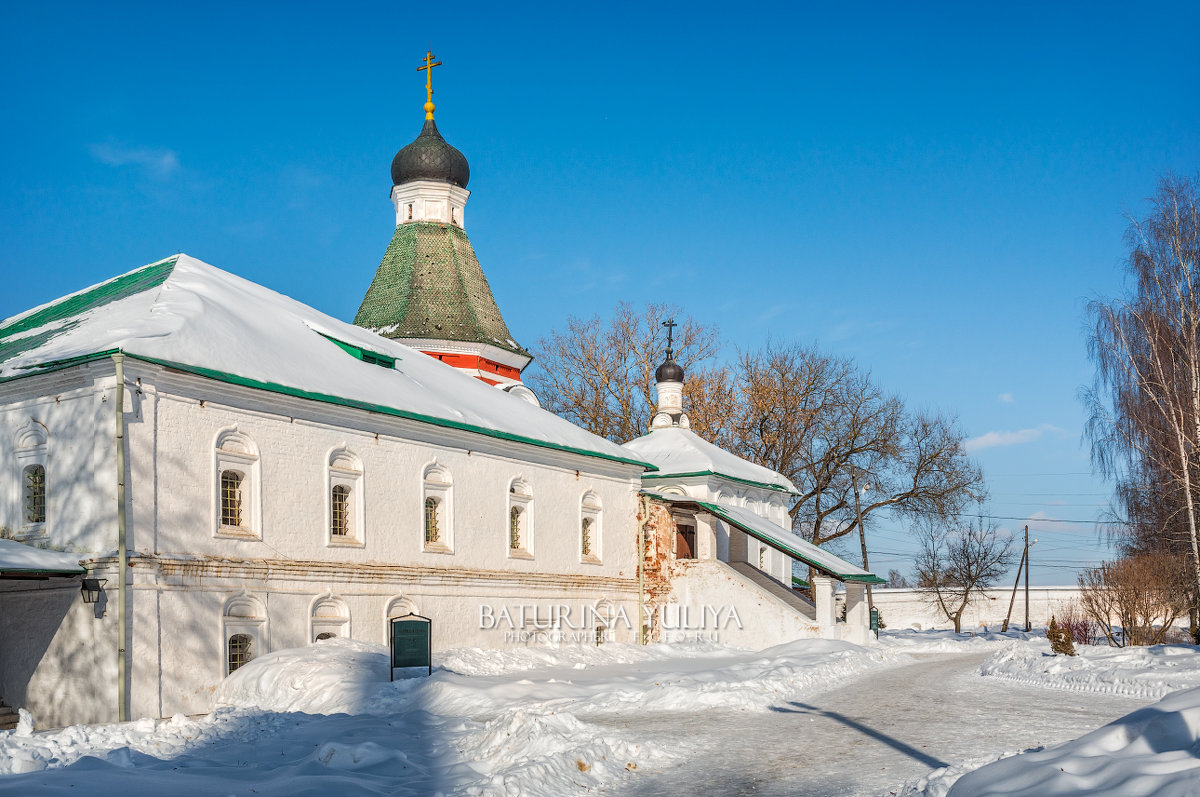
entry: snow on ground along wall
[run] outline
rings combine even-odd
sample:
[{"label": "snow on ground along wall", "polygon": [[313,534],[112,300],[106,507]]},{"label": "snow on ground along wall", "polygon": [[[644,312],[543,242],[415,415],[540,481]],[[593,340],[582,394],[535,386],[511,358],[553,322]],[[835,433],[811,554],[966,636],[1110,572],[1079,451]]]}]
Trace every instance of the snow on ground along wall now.
[{"label": "snow on ground along wall", "polygon": [[503,651],[459,650],[441,655],[434,676],[388,683],[384,648],[336,638],[310,647],[268,654],[238,670],[221,685],[210,716],[72,728],[29,735],[0,732],[0,787],[0,794],[76,794],[84,787],[94,793],[127,792],[133,783],[141,793],[314,794],[338,793],[562,795],[633,777],[639,768],[671,765],[678,753],[645,745],[625,731],[584,721],[580,715],[636,709],[647,711],[701,711],[713,708],[758,710],[874,669],[898,663],[903,656],[832,641],[805,640],[758,652],[702,644],[646,647],[619,644]]}]

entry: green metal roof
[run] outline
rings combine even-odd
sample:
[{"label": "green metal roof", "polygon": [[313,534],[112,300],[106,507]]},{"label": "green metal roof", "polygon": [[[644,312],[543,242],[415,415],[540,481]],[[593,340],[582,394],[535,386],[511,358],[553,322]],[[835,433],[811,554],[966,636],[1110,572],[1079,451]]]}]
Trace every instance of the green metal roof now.
[{"label": "green metal roof", "polygon": [[695,477],[706,477],[710,476],[717,477],[734,482],[781,492],[790,495],[798,494],[779,485],[737,477],[712,470],[665,474],[659,473],[646,473],[642,479],[677,479]]},{"label": "green metal roof", "polygon": [[[146,266],[80,292],[63,298],[25,315],[0,325],[0,362],[20,354],[37,349],[58,335],[78,325],[78,317],[89,311],[157,287],[169,278],[177,261],[177,256]],[[22,334],[50,324],[55,325],[31,336]]]},{"label": "green metal roof", "polygon": [[354,320],[355,324],[392,339],[435,339],[489,344],[527,357],[529,353],[512,339],[466,233],[458,226],[432,222],[409,222],[398,226]]}]

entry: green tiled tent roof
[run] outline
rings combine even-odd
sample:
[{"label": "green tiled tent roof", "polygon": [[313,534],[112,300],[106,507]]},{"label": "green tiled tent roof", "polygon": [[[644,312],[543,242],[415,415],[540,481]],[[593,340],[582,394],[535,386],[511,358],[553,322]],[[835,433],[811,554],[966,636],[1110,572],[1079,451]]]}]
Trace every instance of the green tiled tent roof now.
[{"label": "green tiled tent roof", "polygon": [[464,231],[457,226],[433,222],[410,222],[398,226],[354,320],[355,324],[388,338],[399,339],[426,338],[490,344],[514,353],[529,354],[511,338],[471,244]]}]

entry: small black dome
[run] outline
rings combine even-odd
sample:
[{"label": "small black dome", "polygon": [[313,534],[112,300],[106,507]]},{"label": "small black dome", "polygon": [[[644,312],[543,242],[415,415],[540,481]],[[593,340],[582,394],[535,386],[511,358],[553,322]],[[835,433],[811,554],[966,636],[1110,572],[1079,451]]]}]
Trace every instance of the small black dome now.
[{"label": "small black dome", "polygon": [[449,183],[466,189],[469,178],[469,167],[466,159],[460,151],[448,144],[440,134],[433,120],[427,119],[419,136],[411,143],[400,150],[393,159],[391,174],[394,186],[413,180],[430,180]]},{"label": "small black dome", "polygon": [[684,370],[670,356],[656,371],[656,382],[684,382]]}]

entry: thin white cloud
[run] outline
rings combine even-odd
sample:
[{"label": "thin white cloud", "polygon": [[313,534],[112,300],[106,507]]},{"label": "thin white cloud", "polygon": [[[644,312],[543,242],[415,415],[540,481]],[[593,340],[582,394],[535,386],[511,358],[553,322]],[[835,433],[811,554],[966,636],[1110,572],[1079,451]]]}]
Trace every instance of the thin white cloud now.
[{"label": "thin white cloud", "polygon": [[1014,431],[992,431],[966,441],[963,446],[968,452],[972,452],[994,447],[1008,446],[1029,443],[1037,440],[1047,433],[1052,432],[1061,433],[1065,431],[1050,424],[1043,424],[1035,428],[1031,428]]},{"label": "thin white cloud", "polygon": [[133,147],[126,147],[111,143],[98,143],[90,146],[90,152],[93,158],[99,162],[114,167],[135,166],[143,168],[153,177],[164,179],[175,173],[179,168],[178,154],[174,150]]},{"label": "thin white cloud", "polygon": [[1014,397],[1013,393],[1009,392],[1005,392],[998,395],[996,400],[1002,403],[1014,403]]}]

